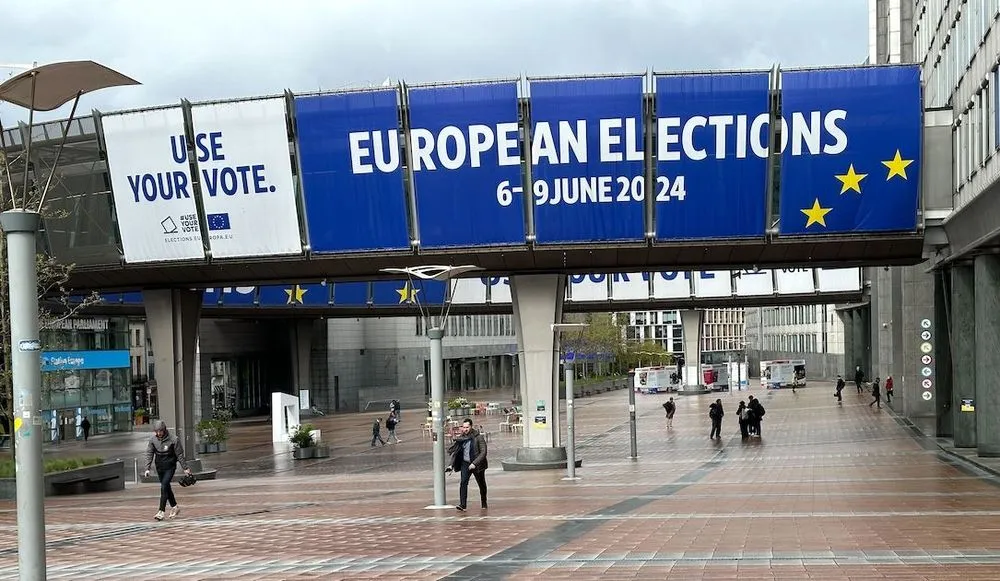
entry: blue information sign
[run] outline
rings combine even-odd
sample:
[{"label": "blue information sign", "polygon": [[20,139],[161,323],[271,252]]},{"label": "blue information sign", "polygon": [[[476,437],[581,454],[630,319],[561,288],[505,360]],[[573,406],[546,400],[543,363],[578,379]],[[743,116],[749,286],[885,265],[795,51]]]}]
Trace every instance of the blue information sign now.
[{"label": "blue information sign", "polygon": [[126,350],[82,350],[80,351],[42,351],[41,356],[41,371],[46,372],[72,370],[85,370],[108,369],[127,368],[131,367],[130,358],[130,352]]},{"label": "blue information sign", "polygon": [[826,70],[790,71],[782,74],[783,151],[781,161],[780,200],[780,234],[819,234],[915,230],[917,222],[922,125],[920,70],[916,65]]},{"label": "blue information sign", "polygon": [[656,204],[656,233],[659,240],[763,236],[765,227],[769,109],[769,72],[748,72],[728,74],[666,75],[656,77],[657,145],[656,183],[653,194]]},{"label": "blue information sign", "polygon": [[317,253],[374,250],[397,250],[409,248],[405,195],[399,141],[397,94],[394,89],[329,95],[296,97],[295,102],[301,174],[307,223],[312,251]]},{"label": "blue information sign", "polygon": [[532,81],[530,91],[532,130],[532,195],[535,212],[536,239],[540,243],[592,242],[642,240],[644,236],[643,185],[643,126],[642,122],[643,78],[637,76],[620,78]]},{"label": "blue information sign", "polygon": [[518,128],[517,88],[514,82],[488,84],[410,89],[409,93],[411,158],[421,246],[425,248],[525,243]]}]

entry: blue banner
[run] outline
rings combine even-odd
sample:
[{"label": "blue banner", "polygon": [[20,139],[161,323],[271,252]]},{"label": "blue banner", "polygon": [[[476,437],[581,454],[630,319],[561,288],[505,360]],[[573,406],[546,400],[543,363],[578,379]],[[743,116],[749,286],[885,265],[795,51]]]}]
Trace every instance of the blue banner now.
[{"label": "blue banner", "polygon": [[902,231],[915,231],[917,221],[922,125],[922,110],[919,66],[901,66],[784,72],[782,76],[782,146],[780,190],[780,233],[786,235]]},{"label": "blue banner", "polygon": [[42,351],[41,356],[41,371],[45,372],[71,370],[92,370],[126,368],[130,368],[130,352],[126,350],[88,350],[86,351]]},{"label": "blue banner", "polygon": [[666,75],[656,77],[657,153],[655,192],[657,238],[661,240],[763,236],[765,227],[769,106],[769,72],[748,72],[728,74]]},{"label": "blue banner", "polygon": [[643,99],[643,79],[638,77],[531,82],[530,92],[532,131],[532,196],[535,209],[536,240],[540,243],[589,242],[642,240],[644,236],[643,188],[644,184],[642,107]]},{"label": "blue banner", "polygon": [[214,298],[219,306],[230,307],[243,307],[252,306],[257,303],[257,295],[258,287],[225,287],[227,288],[217,289],[218,294],[213,297],[210,293],[206,293],[206,301],[210,298]]},{"label": "blue banner", "polygon": [[369,290],[369,282],[338,282],[333,284],[333,303],[337,306],[365,306],[368,304]]},{"label": "blue banner", "polygon": [[378,281],[373,284],[373,306],[382,307],[428,305],[443,305],[446,286],[448,283],[436,281],[417,281],[412,285],[407,281]]},{"label": "blue banner", "polygon": [[321,253],[375,250],[400,250],[409,248],[405,193],[399,143],[397,94],[394,89],[342,94],[296,97],[295,103],[302,184],[310,243],[313,252]]},{"label": "blue banner", "polygon": [[324,306],[329,304],[329,288],[326,284],[314,283],[312,284],[299,284],[269,285],[260,287],[259,304],[265,307],[310,306]]},{"label": "blue banner", "polygon": [[411,89],[409,93],[411,158],[421,246],[425,248],[509,244],[523,244],[525,240],[518,131],[517,88],[513,81],[493,84]]}]

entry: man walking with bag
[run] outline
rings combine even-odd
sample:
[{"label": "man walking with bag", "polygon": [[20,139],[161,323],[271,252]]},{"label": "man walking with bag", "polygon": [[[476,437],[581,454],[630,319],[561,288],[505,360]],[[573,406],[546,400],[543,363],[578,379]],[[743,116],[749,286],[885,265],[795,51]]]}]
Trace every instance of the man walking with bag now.
[{"label": "man walking with bag", "polygon": [[179,462],[185,474],[190,476],[191,473],[184,455],[182,443],[178,438],[169,432],[164,420],[157,420],[154,424],[154,433],[149,439],[145,456],[145,468],[144,477],[149,476],[151,467],[154,461],[160,484],[160,495],[158,511],[154,517],[157,521],[163,521],[167,503],[172,507],[167,518],[175,518],[180,512],[170,484]]},{"label": "man walking with bag", "polygon": [[485,438],[481,433],[473,428],[473,421],[469,418],[465,418],[462,423],[460,429],[461,435],[454,440],[448,451],[451,456],[451,463],[446,472],[458,471],[461,476],[459,494],[459,503],[455,508],[463,512],[467,510],[467,499],[470,476],[474,476],[480,492],[482,509],[488,508],[487,501],[487,486],[485,476],[485,471],[488,467],[487,452],[487,446]]}]

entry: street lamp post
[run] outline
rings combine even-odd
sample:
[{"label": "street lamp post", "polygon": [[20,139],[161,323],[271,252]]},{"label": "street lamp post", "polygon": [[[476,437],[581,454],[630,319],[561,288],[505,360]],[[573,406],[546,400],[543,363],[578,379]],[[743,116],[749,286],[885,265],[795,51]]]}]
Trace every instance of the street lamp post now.
[{"label": "street lamp post", "polygon": [[[430,362],[432,434],[433,470],[433,504],[425,507],[431,509],[451,508],[446,502],[445,479],[444,402],[443,340],[448,315],[453,297],[452,283],[457,276],[482,269],[475,266],[446,266],[431,265],[418,267],[396,268],[383,268],[381,272],[396,274],[405,274],[411,290],[406,300],[418,306],[421,317],[428,321],[427,334],[430,343],[429,352]],[[425,304],[420,299],[426,281],[448,282],[439,317],[429,315]],[[420,288],[413,284],[415,278]]]},{"label": "street lamp post", "polygon": [[[58,62],[35,67],[0,83],[0,100],[28,109],[28,125],[23,154],[24,169],[20,184],[21,194],[19,201],[14,183],[9,183],[10,207],[0,214],[0,224],[6,237],[11,339],[11,367],[14,390],[13,444],[15,448],[19,578],[23,581],[43,581],[47,575],[45,548],[44,490],[43,482],[40,352],[36,255],[37,236],[41,226],[41,211],[67,140],[80,97],[85,93],[110,87],[140,84],[134,80],[92,61]],[[65,121],[60,142],[44,185],[36,188],[37,168],[32,162],[34,112],[57,110],[72,100],[73,104],[69,119]],[[5,139],[0,141],[0,148],[6,149]],[[6,200],[5,192],[0,191],[0,199]],[[10,178],[9,165],[4,173]],[[0,125],[0,140],[4,136]]]},{"label": "street lamp post", "polygon": [[[574,373],[574,365],[575,353],[568,349],[564,356],[565,395],[566,401],[567,433],[566,451],[567,455],[567,475],[563,480],[577,480],[575,472],[576,465],[575,442]],[[558,336],[565,332],[579,331],[581,338],[584,330],[590,325],[586,323],[556,323],[551,325],[553,332]]]}]

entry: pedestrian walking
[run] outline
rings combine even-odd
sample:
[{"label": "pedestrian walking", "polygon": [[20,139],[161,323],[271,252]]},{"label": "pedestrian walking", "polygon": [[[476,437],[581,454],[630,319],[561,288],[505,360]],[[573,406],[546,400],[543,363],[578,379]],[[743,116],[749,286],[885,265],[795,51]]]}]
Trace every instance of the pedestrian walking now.
[{"label": "pedestrian walking", "polygon": [[891,375],[887,377],[885,384],[885,391],[886,399],[887,403],[891,403],[893,392],[893,379]]},{"label": "pedestrian walking", "polygon": [[155,420],[154,425],[154,432],[149,439],[145,455],[145,468],[144,477],[149,477],[151,466],[155,465],[160,484],[160,495],[158,511],[154,517],[158,522],[164,519],[167,503],[172,507],[167,517],[172,519],[178,515],[180,510],[172,490],[171,483],[179,463],[185,474],[190,476],[191,472],[188,466],[181,441],[175,436],[169,432],[164,420]]},{"label": "pedestrian walking", "polygon": [[401,442],[396,434],[396,428],[398,424],[397,411],[391,411],[386,420],[386,427],[388,431],[387,441],[392,441],[397,444]]},{"label": "pedestrian walking", "polygon": [[841,375],[837,375],[837,379],[835,395],[838,401],[838,405],[842,405],[842,392],[846,384],[844,380]]},{"label": "pedestrian walking", "polygon": [[473,421],[469,418],[465,418],[460,427],[460,436],[454,440],[448,451],[451,456],[450,466],[445,471],[449,473],[455,471],[459,472],[461,476],[459,491],[459,503],[455,508],[463,512],[467,510],[467,504],[468,488],[470,477],[474,477],[480,492],[482,509],[488,509],[487,496],[487,487],[485,472],[488,467],[487,446],[485,437],[477,430],[473,429]]},{"label": "pedestrian walking", "polygon": [[712,427],[710,435],[710,438],[716,438],[721,439],[721,425],[724,412],[721,399],[718,399],[710,405],[709,414],[711,421]]},{"label": "pedestrian walking", "polygon": [[877,404],[878,409],[882,408],[880,403],[881,399],[880,386],[880,378],[876,377],[872,384],[871,388],[872,392],[873,400],[869,405],[869,407]]},{"label": "pedestrian walking", "polygon": [[84,416],[81,423],[81,427],[83,435],[85,442],[88,441],[91,424],[88,418]]},{"label": "pedestrian walking", "polygon": [[666,428],[672,428],[672,422],[676,409],[676,405],[674,401],[673,397],[670,397],[668,402],[663,404],[666,414]]},{"label": "pedestrian walking", "polygon": [[385,440],[381,437],[381,418],[375,418],[372,427],[372,434],[371,447],[375,447],[376,440],[384,447],[386,444]]}]

